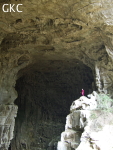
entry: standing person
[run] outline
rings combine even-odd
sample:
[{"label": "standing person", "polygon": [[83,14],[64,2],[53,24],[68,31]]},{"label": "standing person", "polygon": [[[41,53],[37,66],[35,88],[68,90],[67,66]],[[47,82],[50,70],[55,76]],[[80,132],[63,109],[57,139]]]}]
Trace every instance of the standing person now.
[{"label": "standing person", "polygon": [[83,88],[81,92],[82,96],[84,96],[84,90]]}]

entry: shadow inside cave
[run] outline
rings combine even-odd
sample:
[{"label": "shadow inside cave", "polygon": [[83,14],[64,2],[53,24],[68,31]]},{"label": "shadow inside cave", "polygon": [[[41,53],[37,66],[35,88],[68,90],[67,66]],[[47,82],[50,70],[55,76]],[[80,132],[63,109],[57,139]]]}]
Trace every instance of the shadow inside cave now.
[{"label": "shadow inside cave", "polygon": [[71,61],[63,61],[64,65],[61,66],[58,61],[50,63],[51,65],[48,66],[48,63],[42,64],[44,65],[35,64],[26,68],[21,71],[22,75],[18,79],[15,87],[18,93],[18,97],[15,101],[15,104],[18,105],[18,112],[15,124],[14,138],[11,143],[11,150],[23,150],[21,149],[29,150],[33,150],[37,149],[46,150],[50,143],[56,143],[56,139],[60,136],[61,132],[64,131],[66,117],[68,113],[69,115],[70,106],[73,101],[81,96],[81,89],[84,88],[85,90],[85,95],[86,95],[93,91],[92,87],[92,83],[94,83],[93,75],[92,70],[81,62],[77,60]]}]

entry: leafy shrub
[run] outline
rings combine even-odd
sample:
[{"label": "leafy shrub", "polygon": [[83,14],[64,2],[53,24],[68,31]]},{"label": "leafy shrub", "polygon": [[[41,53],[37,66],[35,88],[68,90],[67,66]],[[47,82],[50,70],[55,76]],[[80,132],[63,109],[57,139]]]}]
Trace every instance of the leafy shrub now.
[{"label": "leafy shrub", "polygon": [[112,109],[111,105],[113,103],[113,99],[111,99],[109,95],[103,94],[98,94],[97,100],[98,108],[101,109],[106,110],[104,111],[112,112],[113,107]]}]

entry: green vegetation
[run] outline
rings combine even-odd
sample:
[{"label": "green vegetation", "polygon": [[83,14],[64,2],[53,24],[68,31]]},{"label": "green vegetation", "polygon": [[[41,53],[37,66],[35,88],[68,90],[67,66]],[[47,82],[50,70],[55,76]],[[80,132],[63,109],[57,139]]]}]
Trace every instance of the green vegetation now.
[{"label": "green vegetation", "polygon": [[96,119],[97,117],[95,113],[91,113],[90,119]]},{"label": "green vegetation", "polygon": [[112,102],[113,104],[113,99],[111,99],[109,95],[103,94],[98,94],[97,100],[98,106],[98,108],[104,110],[108,112],[113,112],[112,108],[113,109],[111,106]]}]

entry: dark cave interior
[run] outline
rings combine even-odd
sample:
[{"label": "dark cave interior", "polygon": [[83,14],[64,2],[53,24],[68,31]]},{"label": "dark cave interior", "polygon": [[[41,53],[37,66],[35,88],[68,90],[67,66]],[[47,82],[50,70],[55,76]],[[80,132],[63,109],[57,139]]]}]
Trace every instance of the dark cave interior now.
[{"label": "dark cave interior", "polygon": [[15,101],[15,104],[18,105],[18,112],[15,124],[14,138],[11,144],[11,150],[19,150],[24,149],[22,150],[33,149],[31,150],[47,149],[49,150],[48,146],[51,141],[55,141],[52,143],[56,143],[60,138],[59,136],[65,127],[66,117],[69,113],[70,107],[73,101],[81,96],[81,89],[83,88],[85,91],[85,96],[93,91],[92,87],[92,83],[94,83],[94,80],[92,70],[81,62],[77,60],[67,61],[63,62],[65,65],[60,66],[59,61],[52,62],[51,67],[46,64],[45,66],[40,64],[34,64],[22,70],[21,73],[22,74],[17,81],[15,88],[18,93],[18,97]]}]

